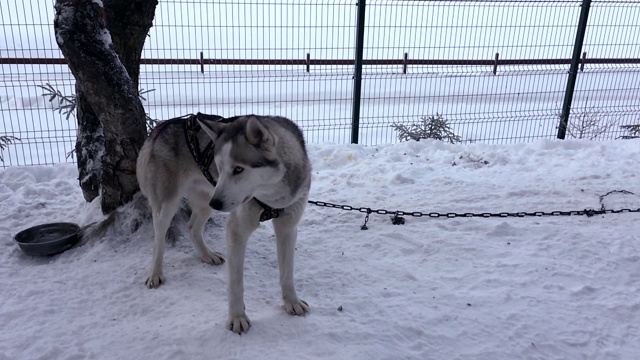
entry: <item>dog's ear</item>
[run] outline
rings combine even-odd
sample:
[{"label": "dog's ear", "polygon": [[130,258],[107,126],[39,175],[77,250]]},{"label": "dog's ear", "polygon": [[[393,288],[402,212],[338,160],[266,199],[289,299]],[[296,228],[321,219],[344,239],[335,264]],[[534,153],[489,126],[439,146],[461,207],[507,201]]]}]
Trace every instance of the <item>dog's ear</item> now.
[{"label": "dog's ear", "polygon": [[199,118],[197,120],[200,125],[205,132],[210,136],[212,140],[216,140],[221,134],[224,129],[227,125],[227,124],[212,120],[206,120]]},{"label": "dog's ear", "polygon": [[256,147],[260,147],[266,151],[271,152],[275,150],[276,140],[275,135],[270,132],[255,116],[250,116],[247,121],[245,137],[248,142]]}]

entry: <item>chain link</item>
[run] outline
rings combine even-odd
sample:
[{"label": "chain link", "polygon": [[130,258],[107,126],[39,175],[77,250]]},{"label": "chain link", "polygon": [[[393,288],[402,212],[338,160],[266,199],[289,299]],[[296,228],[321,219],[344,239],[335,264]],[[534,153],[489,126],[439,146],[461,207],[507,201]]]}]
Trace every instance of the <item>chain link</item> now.
[{"label": "chain link", "polygon": [[441,218],[475,217],[488,218],[531,217],[556,216],[585,216],[590,217],[603,214],[636,213],[640,213],[640,208],[634,209],[626,208],[614,210],[604,208],[603,204],[599,210],[594,209],[590,209],[566,211],[552,211],[546,212],[542,211],[528,212],[507,212],[491,213],[489,212],[475,213],[470,212],[460,213],[453,212],[445,213],[432,212],[426,213],[415,211],[405,211],[397,210],[393,211],[384,209],[373,209],[366,207],[354,207],[349,205],[335,204],[326,202],[309,200],[308,203],[318,206],[339,209],[347,211],[356,211],[366,214],[365,221],[361,228],[363,230],[367,230],[367,224],[370,214],[389,215],[393,215],[391,219],[393,224],[404,224],[404,216],[418,217]]},{"label": "chain link", "polygon": [[467,217],[481,217],[485,218],[498,217],[504,218],[513,217],[531,217],[554,216],[585,216],[589,217],[602,214],[623,213],[631,213],[640,212],[640,208],[636,209],[625,208],[614,210],[608,209],[600,210],[590,209],[566,211],[550,211],[546,212],[542,211],[528,212],[507,212],[491,213],[487,212],[479,213],[457,213],[453,212],[445,213],[432,212],[426,213],[414,211],[415,212],[397,210],[375,209],[364,207],[355,207],[347,205],[336,204],[319,201],[315,201],[309,200],[307,203],[322,207],[334,208],[349,211],[356,211],[367,214],[391,215],[400,216],[422,217],[439,218],[444,217],[448,218]]}]

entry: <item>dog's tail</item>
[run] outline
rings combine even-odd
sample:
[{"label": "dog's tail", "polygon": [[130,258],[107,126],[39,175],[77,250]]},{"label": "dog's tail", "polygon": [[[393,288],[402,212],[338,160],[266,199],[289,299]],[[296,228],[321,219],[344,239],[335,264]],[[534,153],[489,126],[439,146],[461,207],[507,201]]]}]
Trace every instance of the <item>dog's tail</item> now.
[{"label": "dog's tail", "polygon": [[98,239],[103,237],[110,228],[114,225],[119,214],[115,209],[104,219],[100,221],[94,222],[81,227],[79,234],[80,238],[80,246],[94,241]]},{"label": "dog's tail", "polygon": [[[92,243],[102,238],[110,231],[114,231],[125,237],[135,232],[144,224],[152,221],[151,209],[146,198],[139,191],[130,202],[109,213],[107,217],[102,220],[91,223],[82,227],[79,232],[80,238],[80,245]],[[185,222],[189,219],[191,210],[187,203],[183,201],[181,209],[174,218],[167,232],[166,238],[170,243],[174,243],[179,238],[180,234],[175,225],[176,218]]]},{"label": "dog's tail", "polygon": [[84,226],[80,229],[81,245],[93,242],[105,236],[111,229],[131,233],[135,232],[142,224],[151,219],[151,213],[146,199],[139,191],[130,202],[118,208],[110,213],[102,220],[94,222]]}]

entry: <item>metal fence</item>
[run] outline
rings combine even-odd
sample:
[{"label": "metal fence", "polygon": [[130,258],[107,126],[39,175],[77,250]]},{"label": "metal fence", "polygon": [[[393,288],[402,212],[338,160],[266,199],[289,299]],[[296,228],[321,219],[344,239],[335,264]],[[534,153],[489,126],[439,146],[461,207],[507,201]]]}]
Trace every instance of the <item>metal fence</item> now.
[{"label": "metal fence", "polygon": [[[576,80],[566,137],[607,139],[625,136],[624,126],[640,123],[640,1],[400,1],[348,0],[303,2],[286,0],[248,2],[181,0],[161,0],[143,54],[140,88],[154,91],[145,94],[145,107],[152,118],[165,119],[197,111],[228,116],[251,113],[288,116],[302,126],[309,143],[323,142],[376,144],[398,142],[392,123],[418,123],[421,118],[440,114],[465,142],[509,143],[556,138],[566,96],[581,14],[590,3],[584,42],[578,54]],[[74,94],[74,81],[55,43],[52,24],[54,0],[31,2],[0,2],[0,115],[0,134],[21,139],[2,151],[3,166],[59,163],[74,160],[65,156],[73,149],[75,138],[75,119],[55,111],[59,100],[49,102],[41,85],[49,84],[66,96]]]}]

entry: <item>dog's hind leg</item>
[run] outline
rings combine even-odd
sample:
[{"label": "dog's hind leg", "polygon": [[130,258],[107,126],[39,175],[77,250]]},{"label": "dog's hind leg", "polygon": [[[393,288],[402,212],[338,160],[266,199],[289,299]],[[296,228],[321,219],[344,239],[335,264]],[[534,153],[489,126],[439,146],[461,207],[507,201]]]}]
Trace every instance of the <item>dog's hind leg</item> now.
[{"label": "dog's hind leg", "polygon": [[285,213],[277,218],[273,219],[273,225],[276,237],[277,247],[277,252],[282,296],[286,312],[291,315],[304,315],[309,312],[309,307],[307,302],[298,298],[294,284],[294,263],[295,249],[297,238],[297,227],[306,204],[306,196],[304,199],[286,209]]},{"label": "dog's hind leg", "polygon": [[152,270],[150,275],[145,282],[146,286],[150,288],[155,288],[160,286],[165,280],[163,273],[163,258],[165,246],[165,242],[166,234],[172,219],[180,205],[181,197],[176,197],[160,204],[151,204],[154,229],[155,244],[152,265]]},{"label": "dog's hind leg", "polygon": [[194,246],[198,251],[203,261],[209,264],[216,265],[220,265],[224,263],[224,259],[222,255],[209,249],[205,243],[203,237],[203,230],[206,223],[211,216],[212,211],[208,203],[210,196],[208,192],[200,190],[190,191],[188,195],[190,206],[192,210],[191,216],[189,220],[188,225]]}]

